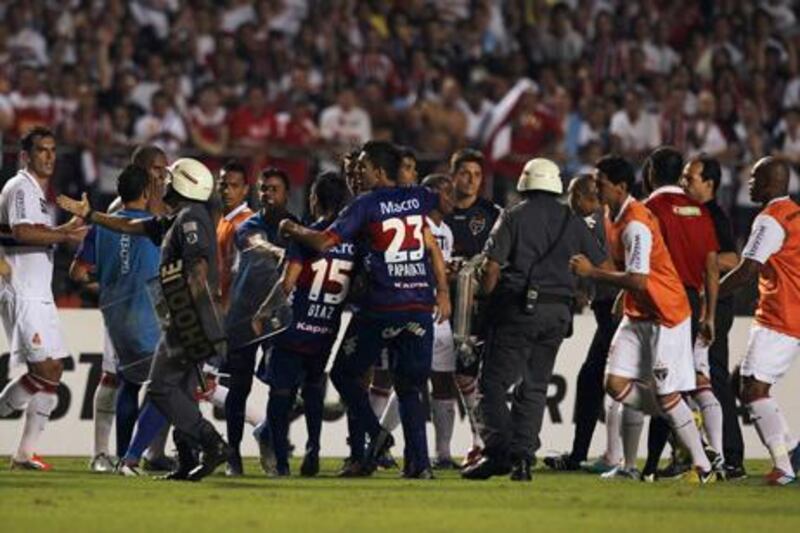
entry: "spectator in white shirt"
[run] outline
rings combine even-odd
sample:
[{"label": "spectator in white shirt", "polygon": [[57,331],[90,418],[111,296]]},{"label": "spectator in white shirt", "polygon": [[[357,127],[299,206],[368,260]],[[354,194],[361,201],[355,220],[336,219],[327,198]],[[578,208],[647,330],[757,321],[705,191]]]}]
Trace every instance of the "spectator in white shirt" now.
[{"label": "spectator in white shirt", "polygon": [[320,134],[322,138],[337,147],[347,150],[360,146],[371,138],[372,132],[370,116],[365,110],[357,106],[355,92],[351,89],[345,89],[337,96],[337,103],[323,110],[320,116]]},{"label": "spectator in white shirt", "polygon": [[143,144],[153,144],[164,150],[170,160],[176,157],[180,149],[187,140],[187,133],[184,123],[176,111],[170,107],[167,95],[161,91],[157,91],[153,96],[151,102],[151,112],[139,118],[136,122],[134,128],[134,137],[137,142]]},{"label": "spectator in white shirt", "polygon": [[643,160],[649,152],[661,144],[661,136],[657,117],[643,109],[641,90],[636,88],[626,90],[624,109],[617,112],[612,116],[610,128],[612,139],[612,147],[614,151],[633,161],[639,162]]}]

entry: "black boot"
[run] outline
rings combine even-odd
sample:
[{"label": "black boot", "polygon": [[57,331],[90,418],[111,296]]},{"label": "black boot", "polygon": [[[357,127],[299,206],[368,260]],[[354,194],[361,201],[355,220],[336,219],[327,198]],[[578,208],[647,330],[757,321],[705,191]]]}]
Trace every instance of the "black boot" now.
[{"label": "black boot", "polygon": [[512,461],[512,466],[510,476],[511,481],[518,481],[527,482],[532,481],[531,468],[531,463],[530,459],[525,458]]},{"label": "black boot", "polygon": [[193,469],[188,475],[187,480],[192,481],[199,481],[214,472],[216,468],[227,461],[231,453],[231,449],[221,436],[207,420],[203,420],[203,424],[200,433],[200,441],[202,450],[201,463]]},{"label": "black boot", "polygon": [[176,469],[156,479],[181,481],[187,480],[190,472],[198,466],[197,454],[190,438],[185,434],[176,428],[173,432],[173,438],[178,454],[177,466]]}]

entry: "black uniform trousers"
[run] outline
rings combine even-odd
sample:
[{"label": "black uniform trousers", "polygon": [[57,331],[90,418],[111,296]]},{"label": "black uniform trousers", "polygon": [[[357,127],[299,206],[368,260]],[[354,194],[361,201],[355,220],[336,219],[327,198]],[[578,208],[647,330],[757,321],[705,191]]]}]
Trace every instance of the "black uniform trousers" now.
[{"label": "black uniform trousers", "polygon": [[591,308],[595,317],[597,327],[585,360],[578,374],[576,389],[575,413],[574,417],[575,431],[571,454],[571,459],[576,462],[586,461],[595,428],[600,414],[604,406],[605,391],[604,386],[604,378],[609,349],[619,322],[613,315],[614,299],[591,302]]},{"label": "black uniform trousers", "polygon": [[730,380],[729,365],[729,348],[728,335],[733,324],[734,314],[734,303],[732,298],[724,298],[718,301],[715,326],[715,340],[709,350],[709,358],[712,388],[714,393],[721,405],[723,414],[723,445],[726,464],[736,466],[741,466],[744,458],[744,444],[738,417],[734,387]]},{"label": "black uniform trousers", "polygon": [[[502,463],[524,459],[532,459],[540,446],[539,434],[543,420],[547,390],[559,347],[571,328],[571,312],[568,304],[538,304],[535,314],[526,314],[514,306],[506,312],[494,317],[489,327],[484,357],[479,377],[480,396],[477,411],[480,432],[485,444],[484,455]],[[514,386],[510,410],[507,401],[507,391]]]}]

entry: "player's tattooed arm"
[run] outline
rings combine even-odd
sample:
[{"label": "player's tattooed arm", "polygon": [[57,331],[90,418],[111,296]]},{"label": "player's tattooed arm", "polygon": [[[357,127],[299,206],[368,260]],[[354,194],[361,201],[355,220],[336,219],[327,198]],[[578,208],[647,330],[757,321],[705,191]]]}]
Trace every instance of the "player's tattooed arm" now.
[{"label": "player's tattooed arm", "polygon": [[96,211],[91,206],[87,196],[84,192],[80,201],[60,194],[57,199],[57,203],[61,208],[77,217],[79,217],[88,222],[94,223],[116,232],[137,235],[146,235],[144,219],[132,219],[110,215]]},{"label": "player's tattooed arm", "polygon": [[317,252],[323,253],[337,245],[336,237],[330,233],[313,230],[295,222],[289,219],[283,219],[279,225],[279,231],[281,235]]},{"label": "player's tattooed arm", "polygon": [[430,251],[432,265],[436,282],[436,317],[439,323],[446,321],[451,316],[451,306],[447,273],[447,267],[442,253],[435,238],[428,227],[423,229],[426,248]]}]

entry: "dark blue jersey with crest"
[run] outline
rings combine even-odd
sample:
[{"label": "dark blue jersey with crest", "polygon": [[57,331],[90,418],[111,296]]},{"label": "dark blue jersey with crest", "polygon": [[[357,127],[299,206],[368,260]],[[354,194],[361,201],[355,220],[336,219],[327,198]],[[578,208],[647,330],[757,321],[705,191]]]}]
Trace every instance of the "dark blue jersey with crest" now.
[{"label": "dark blue jersey with crest", "polygon": [[[354,271],[358,266],[356,247],[351,241],[340,241],[336,246],[321,254],[295,243],[291,244],[287,251],[286,260],[288,264],[300,264],[302,268],[290,297],[293,314],[292,326],[275,338],[275,346],[299,352],[313,354],[328,354],[334,342],[339,328],[341,314],[344,308]],[[313,229],[321,231],[329,227],[330,221],[320,221],[309,226]]]},{"label": "dark blue jersey with crest", "polygon": [[438,205],[438,194],[424,187],[395,187],[391,188],[378,188],[359,197],[343,210],[327,231],[339,242],[360,242],[365,250],[364,266],[368,281],[363,304],[366,310],[429,311],[433,308],[434,297],[430,256],[425,246],[423,231],[427,224],[426,215]]}]

